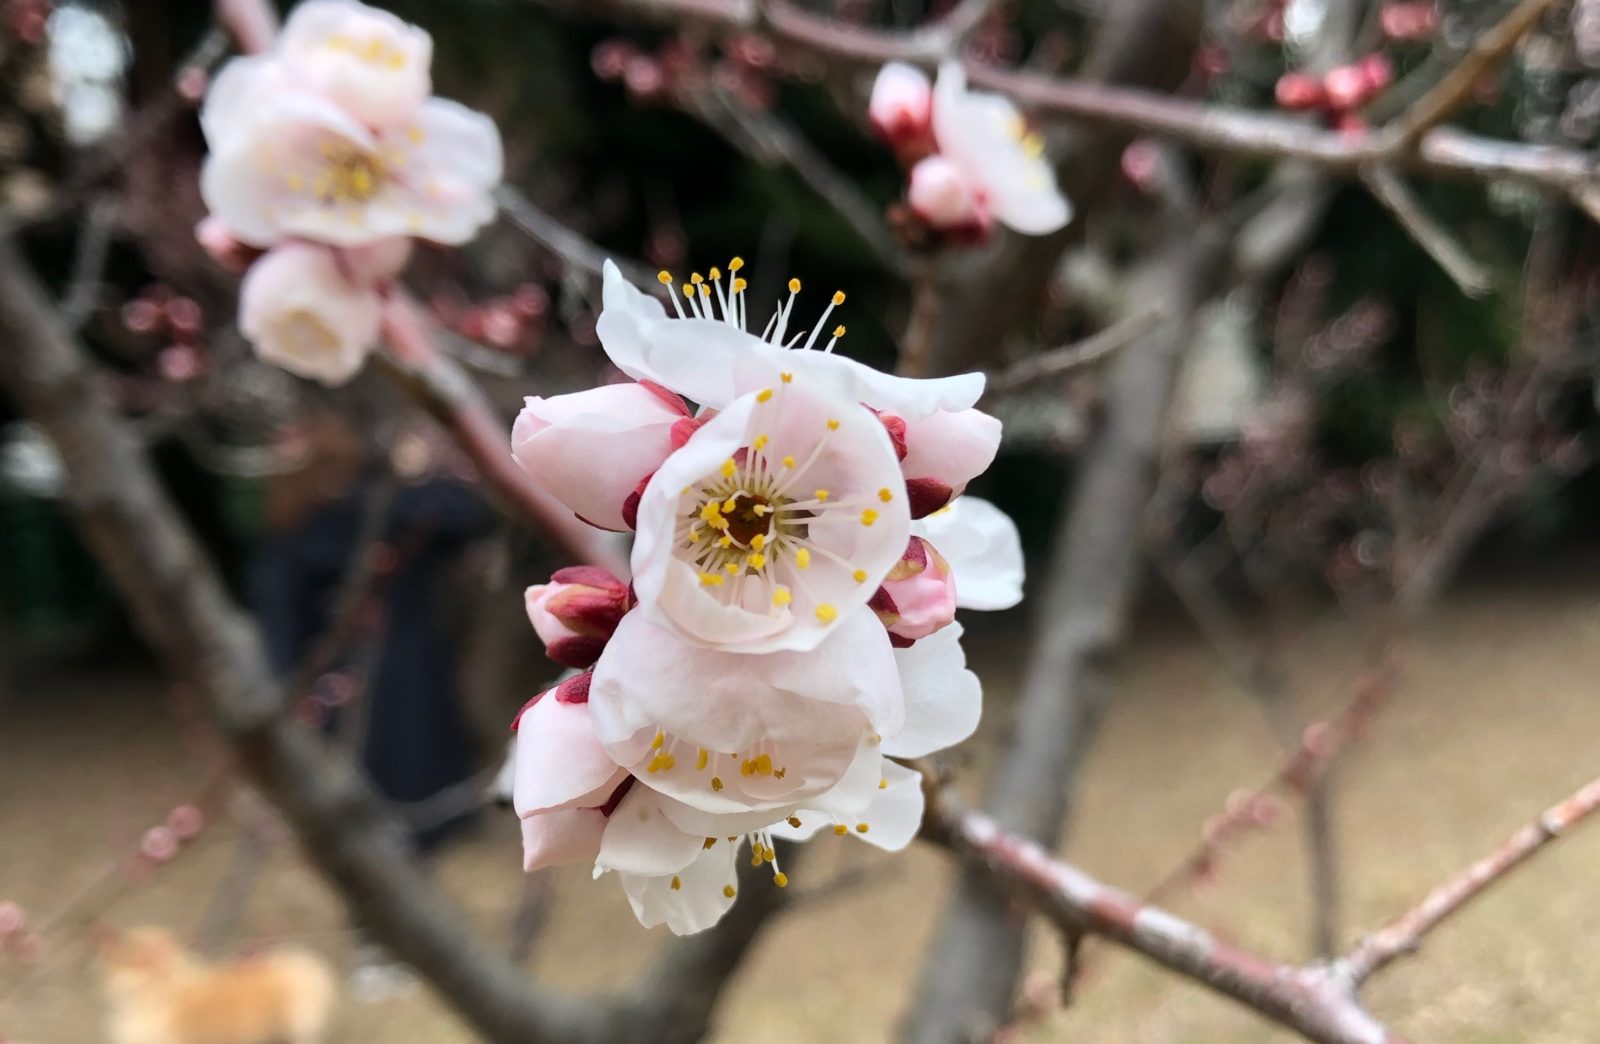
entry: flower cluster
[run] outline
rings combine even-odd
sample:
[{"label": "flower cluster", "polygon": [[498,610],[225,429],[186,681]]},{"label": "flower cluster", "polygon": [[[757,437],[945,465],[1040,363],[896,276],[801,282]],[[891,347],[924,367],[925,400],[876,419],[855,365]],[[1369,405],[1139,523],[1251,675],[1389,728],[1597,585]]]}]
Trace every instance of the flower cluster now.
[{"label": "flower cluster", "polygon": [[984,388],[981,374],[919,381],[886,375],[832,352],[845,329],[829,323],[845,295],[836,292],[809,330],[793,325],[798,279],[759,336],[747,331],[746,281],[738,258],[678,285],[663,271],[675,315],[607,265],[598,334],[611,361],[631,380],[582,392],[527,400],[512,434],[514,458],[548,491],[593,526],[634,532],[631,585],[591,566],[565,569],[527,593],[528,616],[555,661],[582,670],[530,701],[517,720],[512,797],[522,820],[526,869],[592,859],[597,874],[616,871],[640,922],[690,934],[716,922],[736,898],[735,862],[742,847],[784,887],[774,839],[805,840],[821,829],[895,851],[915,836],[923,806],[919,774],[890,758],[919,757],[964,739],[977,725],[982,693],[960,647],[956,607],[998,609],[1021,599],[1022,561],[1015,528],[1001,511],[960,493],[996,455],[1000,423],[972,407]]},{"label": "flower cluster", "polygon": [[230,242],[266,252],[249,270],[241,290],[240,327],[262,357],[303,376],[334,385],[353,377],[379,338],[381,289],[407,262],[413,236],[451,245],[468,240],[495,215],[491,191],[501,178],[502,156],[498,131],[486,116],[431,95],[431,39],[423,30],[353,0],[308,0],[295,9],[271,53],[234,59],[223,69],[209,91],[200,119],[210,151],[202,175],[202,192],[211,215],[200,236],[214,252],[225,253]]},{"label": "flower cluster", "polygon": [[908,203],[917,216],[931,228],[957,239],[984,240],[997,222],[1023,234],[1043,235],[1058,230],[1071,219],[1071,207],[1058,189],[1054,173],[1044,154],[1044,140],[1029,128],[1011,101],[1001,95],[967,90],[964,68],[952,61],[940,67],[936,85],[915,67],[896,62],[884,66],[875,81],[868,108],[869,121],[909,169]]}]

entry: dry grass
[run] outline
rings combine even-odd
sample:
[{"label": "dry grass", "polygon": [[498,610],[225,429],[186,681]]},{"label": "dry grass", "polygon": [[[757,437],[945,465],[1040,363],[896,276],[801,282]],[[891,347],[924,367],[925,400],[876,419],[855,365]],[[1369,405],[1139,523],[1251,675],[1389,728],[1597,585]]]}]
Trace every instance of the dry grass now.
[{"label": "dry grass", "polygon": [[[1403,909],[1435,882],[1600,769],[1600,599],[1574,579],[1499,585],[1456,601],[1406,644],[1401,690],[1368,739],[1342,764],[1336,806],[1351,934]],[[190,793],[204,773],[141,680],[82,678],[67,686],[18,693],[0,718],[0,891],[40,915],[105,863],[114,847]],[[1595,899],[1600,826],[1577,832],[1437,934],[1423,953],[1380,977],[1368,992],[1374,1010],[1415,1041],[1575,1044],[1600,1038],[1600,908]],[[1188,850],[1199,824],[1236,786],[1258,782],[1275,760],[1273,743],[1256,710],[1188,634],[1152,634],[1139,643],[1085,780],[1068,854],[1094,872],[1136,890],[1151,883]],[[792,915],[766,936],[723,1012],[721,1039],[876,1041],[887,1039],[916,972],[952,873],[938,854],[918,849],[881,867],[866,885]],[[1099,949],[1075,1006],[1034,1025],[1031,1038],[1101,1044],[1247,1043],[1290,1039],[1234,1007],[1122,953]],[[1308,923],[1298,820],[1231,849],[1217,886],[1176,902],[1179,911],[1275,955],[1303,956]],[[541,941],[535,972],[551,984],[575,990],[615,988],[651,960],[662,940],[635,927],[618,890],[576,869],[559,877],[557,909]],[[0,1035],[31,1044],[72,1044],[99,1039],[98,997],[81,932],[54,934],[36,974],[0,960]],[[294,938],[348,961],[349,939],[331,895],[287,845],[278,847],[245,915],[249,939]],[[220,824],[171,865],[129,892],[106,915],[115,924],[154,922],[193,931],[231,856],[234,828]],[[514,824],[498,815],[439,868],[443,884],[489,937],[504,940],[520,888]],[[334,1040],[464,1042],[470,1035],[422,990],[390,1003],[342,1006]],[[1297,691],[1309,707],[1332,709],[1365,659],[1353,634],[1329,625],[1309,633],[1297,659]],[[822,880],[860,853],[821,841],[796,886]],[[1055,941],[1041,932],[1033,961],[1043,982],[1060,966]],[[979,743],[999,734],[1003,713],[992,713]],[[1003,707],[1004,679],[991,675],[992,704]]]}]

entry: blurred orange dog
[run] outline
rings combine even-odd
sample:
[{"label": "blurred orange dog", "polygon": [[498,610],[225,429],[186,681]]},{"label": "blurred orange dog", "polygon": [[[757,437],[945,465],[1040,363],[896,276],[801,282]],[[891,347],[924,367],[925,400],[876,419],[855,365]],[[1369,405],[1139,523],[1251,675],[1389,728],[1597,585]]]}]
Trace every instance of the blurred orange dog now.
[{"label": "blurred orange dog", "polygon": [[283,951],[212,965],[204,964],[184,949],[169,932],[156,928],[140,928],[108,935],[99,948],[108,1004],[108,1038],[115,1044],[313,1044],[322,1041],[334,995],[334,981],[324,962],[307,952]]}]

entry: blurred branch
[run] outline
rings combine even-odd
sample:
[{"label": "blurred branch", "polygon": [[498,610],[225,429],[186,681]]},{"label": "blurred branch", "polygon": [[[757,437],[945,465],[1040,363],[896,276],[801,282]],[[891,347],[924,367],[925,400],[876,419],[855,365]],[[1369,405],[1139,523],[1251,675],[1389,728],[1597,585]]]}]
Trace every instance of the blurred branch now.
[{"label": "blurred branch", "polygon": [[986,394],[992,395],[1008,393],[1037,382],[1066,375],[1093,366],[1136,341],[1158,325],[1164,313],[1158,305],[1132,313],[1079,341],[1032,355],[991,376],[986,384]]},{"label": "blurred branch", "polygon": [[384,301],[383,329],[392,351],[374,360],[401,383],[415,399],[451,435],[507,509],[545,533],[574,561],[602,566],[619,575],[626,575],[626,561],[619,547],[598,530],[581,521],[532,482],[516,464],[510,452],[507,426],[495,416],[477,387],[455,362],[438,352],[417,306],[401,291],[394,292]]},{"label": "blurred branch", "polygon": [[831,164],[825,155],[788,122],[774,112],[753,109],[742,104],[735,96],[712,83],[687,95],[684,107],[762,168],[789,167],[840,214],[862,242],[888,271],[903,276],[908,272],[908,261],[883,220],[882,212],[865,197],[853,181]]},{"label": "blurred branch", "polygon": [[593,281],[599,281],[605,260],[613,260],[629,281],[642,286],[654,286],[655,275],[638,262],[615,255],[582,236],[537,206],[525,195],[513,187],[504,184],[495,190],[495,198],[501,214],[521,231],[556,256],[569,268],[585,274]]},{"label": "blurred branch", "polygon": [[1510,836],[1495,849],[1431,891],[1419,905],[1365,939],[1338,964],[1341,971],[1354,984],[1360,984],[1398,958],[1417,951],[1425,935],[1591,814],[1600,809],[1600,779],[1591,781]]},{"label": "blurred branch", "polygon": [[1466,251],[1449,232],[1429,215],[1392,166],[1381,165],[1365,169],[1362,173],[1362,181],[1380,203],[1386,207],[1419,246],[1433,258],[1463,293],[1470,297],[1481,297],[1493,287],[1489,272]]},{"label": "blurred branch", "polygon": [[519,969],[482,946],[464,928],[465,918],[449,907],[422,875],[410,852],[406,833],[350,761],[336,753],[320,736],[282,716],[281,690],[271,674],[254,628],[231,602],[212,567],[155,477],[125,424],[95,391],[88,354],[71,337],[12,241],[0,239],[0,329],[8,348],[0,356],[0,378],[15,404],[49,436],[62,458],[66,480],[63,500],[142,631],[170,670],[205,696],[218,725],[233,744],[244,770],[285,813],[302,841],[305,854],[334,885],[355,915],[398,957],[417,968],[482,1035],[497,1041],[571,1041],[592,1039],[594,1014],[536,989]]},{"label": "blurred branch", "polygon": [[75,331],[87,321],[98,305],[113,231],[118,220],[119,206],[109,195],[99,195],[89,203],[81,220],[70,281],[60,307],[63,319],[68,328]]},{"label": "blurred branch", "polygon": [[273,4],[265,0],[215,0],[213,7],[216,20],[238,44],[240,50],[250,54],[264,50],[272,44],[278,29],[278,21]]}]

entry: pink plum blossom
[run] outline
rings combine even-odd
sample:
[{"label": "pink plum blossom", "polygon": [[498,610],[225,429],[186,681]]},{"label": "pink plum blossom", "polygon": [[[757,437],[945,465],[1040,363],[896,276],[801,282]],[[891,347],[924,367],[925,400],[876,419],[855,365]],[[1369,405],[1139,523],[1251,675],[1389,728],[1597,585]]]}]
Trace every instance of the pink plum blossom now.
[{"label": "pink plum blossom", "polygon": [[910,518],[899,462],[886,431],[869,409],[827,393],[801,372],[734,401],[699,429],[661,464],[640,498],[632,560],[636,595],[649,618],[691,643],[722,651],[751,653],[812,649],[867,599],[904,550]]},{"label": "pink plum blossom", "polygon": [[624,530],[632,527],[626,508],[642,482],[651,476],[671,452],[673,427],[690,416],[686,406],[675,396],[639,383],[626,383],[546,398],[528,397],[512,431],[513,455],[527,474],[584,520],[603,529]]},{"label": "pink plum blossom", "polygon": [[271,251],[252,266],[241,286],[239,325],[242,333],[254,346],[259,357],[294,373],[332,386],[349,380],[359,369],[378,340],[381,304],[377,292],[368,285],[351,281],[330,250],[307,244],[287,244]]},{"label": "pink plum blossom", "polygon": [[985,204],[985,198],[980,186],[970,180],[954,162],[942,155],[930,155],[918,162],[910,171],[907,199],[914,212],[928,225],[947,232],[966,233],[979,237],[987,236],[992,229],[993,219]]},{"label": "pink plum blossom", "polygon": [[594,663],[630,605],[629,589],[604,569],[590,566],[574,566],[555,571],[549,584],[530,586],[525,593],[526,608],[530,621],[552,659],[568,667],[585,668]]},{"label": "pink plum blossom", "polygon": [[896,646],[908,645],[954,622],[956,608],[956,586],[949,564],[925,538],[912,536],[900,561],[892,568],[869,604],[889,632]]},{"label": "pink plum blossom", "polygon": [[907,421],[904,434],[905,451],[901,464],[907,482],[913,518],[921,518],[943,507],[963,492],[969,482],[987,469],[998,451],[1002,427],[997,418],[976,409],[940,411],[918,420]]}]

